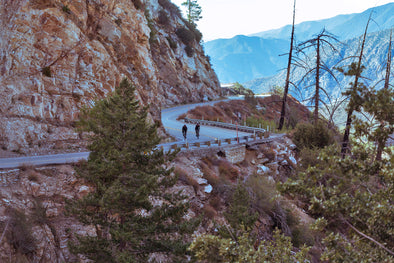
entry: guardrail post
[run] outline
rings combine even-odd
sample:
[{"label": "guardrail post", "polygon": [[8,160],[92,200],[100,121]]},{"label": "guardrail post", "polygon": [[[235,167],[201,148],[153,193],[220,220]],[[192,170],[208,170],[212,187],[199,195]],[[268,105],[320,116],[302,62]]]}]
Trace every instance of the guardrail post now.
[{"label": "guardrail post", "polygon": [[225,139],[225,141],[229,144],[231,144],[231,139]]}]

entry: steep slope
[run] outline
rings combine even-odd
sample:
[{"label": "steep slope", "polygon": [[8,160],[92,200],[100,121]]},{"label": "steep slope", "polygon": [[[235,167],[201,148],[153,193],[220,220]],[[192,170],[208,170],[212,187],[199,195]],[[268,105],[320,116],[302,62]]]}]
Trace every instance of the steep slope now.
[{"label": "steep slope", "polygon": [[[127,77],[136,84],[139,98],[142,103],[150,106],[151,117],[155,120],[159,120],[160,108],[180,103],[206,100],[216,98],[220,95],[219,82],[199,42],[200,35],[181,18],[179,10],[167,0],[121,0],[117,1],[101,0],[78,0],[74,1],[58,0],[0,0],[0,105],[0,144],[3,149],[21,152],[36,152],[44,148],[59,148],[70,147],[70,143],[79,139],[72,126],[77,117],[80,108],[105,95],[112,91],[122,78]],[[175,32],[181,28],[189,38]]]}]

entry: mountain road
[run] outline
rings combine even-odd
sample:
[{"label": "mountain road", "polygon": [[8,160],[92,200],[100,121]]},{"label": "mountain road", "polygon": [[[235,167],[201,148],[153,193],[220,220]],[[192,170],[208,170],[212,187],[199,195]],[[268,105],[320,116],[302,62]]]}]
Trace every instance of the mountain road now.
[{"label": "mountain road", "polygon": [[[212,105],[218,101],[212,101],[210,102],[205,102],[178,106],[162,110],[161,117],[163,125],[169,135],[173,137],[176,141],[169,143],[159,144],[158,147],[163,147],[164,150],[169,150],[173,144],[201,142],[218,139],[237,138],[237,131],[233,130],[210,126],[201,125],[200,132],[200,137],[198,140],[195,133],[195,124],[186,124],[188,128],[187,137],[185,141],[182,135],[182,127],[185,123],[177,120],[177,117],[198,106],[208,105]],[[77,152],[75,153],[53,154],[49,155],[31,156],[8,158],[0,158],[0,169],[16,168],[25,165],[47,165],[73,163],[83,159],[87,159],[89,155],[89,152]],[[239,137],[250,135],[250,133],[244,132],[238,132]]]}]

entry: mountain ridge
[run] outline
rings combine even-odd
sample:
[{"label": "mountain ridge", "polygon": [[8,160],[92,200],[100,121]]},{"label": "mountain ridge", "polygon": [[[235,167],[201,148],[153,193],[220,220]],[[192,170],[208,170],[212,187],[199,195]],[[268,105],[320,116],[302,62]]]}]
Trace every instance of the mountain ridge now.
[{"label": "mountain ridge", "polygon": [[[290,34],[291,26],[289,25],[281,28],[265,31],[247,36],[239,35],[229,39],[219,39],[206,42],[204,45],[206,52],[210,57],[214,68],[218,76],[221,83],[226,83],[237,82],[244,83],[259,78],[265,78],[272,77],[278,73],[278,71],[286,67],[286,56],[279,56],[288,52],[290,44]],[[339,40],[344,41],[358,37],[364,33],[365,26],[371,12],[373,21],[370,24],[368,33],[378,32],[390,28],[394,26],[394,3],[390,3],[385,5],[379,6],[365,10],[365,12],[346,15],[339,15],[331,18],[315,21],[303,22],[295,25],[295,40],[299,42],[309,39],[320,32],[324,27],[329,32],[335,35]],[[269,44],[262,46],[258,49],[249,48],[249,53],[242,57],[239,53],[231,51],[229,48],[223,49],[222,46],[236,46],[241,37],[243,41],[242,45],[246,50],[249,43],[256,42],[256,38],[261,38],[261,41]],[[244,62],[240,62],[248,59],[248,65]],[[271,62],[264,64],[261,60]],[[325,27],[324,23],[330,23]],[[274,45],[279,42],[281,45]]]},{"label": "mountain ridge", "polygon": [[[368,86],[375,86],[379,88],[378,81],[384,78],[387,54],[389,34],[389,29],[367,34],[364,52],[364,57],[362,63],[365,67],[362,76],[362,81]],[[351,59],[338,64],[341,59],[357,56],[359,52],[360,42],[360,37],[356,38],[350,39],[336,45],[339,55],[335,56],[331,53],[323,54],[322,59],[329,68],[333,68],[335,65],[345,67],[351,63]],[[323,87],[332,98],[338,98],[342,96],[342,92],[347,88],[352,80],[352,77],[347,77],[340,73],[336,74],[337,83],[327,72],[322,72],[320,78],[320,86]],[[276,86],[284,86],[285,72],[283,71],[278,74],[273,76],[256,79],[244,83],[245,88],[249,88],[256,93],[268,92],[271,87]],[[294,68],[291,74],[291,81],[300,87],[307,87],[313,83],[314,79],[307,79],[302,86],[299,82],[304,74],[305,74],[301,68]],[[291,88],[289,93],[301,101],[311,96],[313,91],[307,89],[303,89],[303,95]],[[394,55],[394,50],[392,50],[392,55]]]},{"label": "mountain ridge", "polygon": [[[374,21],[369,25],[369,32],[372,33],[384,29],[386,29],[393,26],[394,22],[394,17],[389,14],[394,14],[394,3],[389,3],[387,4],[370,8],[360,13],[342,14],[329,18],[319,20],[302,22],[295,25],[295,32],[299,40],[303,41],[311,37],[324,27],[329,32],[341,38],[341,32],[346,32],[346,39],[350,39],[358,36],[362,34],[365,26],[365,22],[371,13]],[[265,38],[289,38],[291,31],[291,25],[287,25],[280,28],[260,32],[248,35],[249,36],[255,36]],[[309,33],[314,26],[315,28],[314,33]],[[373,16],[374,13],[379,15],[376,17]],[[388,21],[387,17],[392,17]],[[344,29],[350,29],[345,31]]]}]

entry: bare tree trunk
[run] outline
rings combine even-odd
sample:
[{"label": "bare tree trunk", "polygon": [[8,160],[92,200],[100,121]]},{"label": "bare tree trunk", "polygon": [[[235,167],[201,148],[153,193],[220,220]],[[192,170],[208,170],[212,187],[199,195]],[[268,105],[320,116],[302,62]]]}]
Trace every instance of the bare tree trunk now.
[{"label": "bare tree trunk", "polygon": [[320,88],[319,82],[320,74],[320,38],[319,36],[317,43],[317,48],[316,63],[316,67],[315,86],[315,100],[314,119],[314,124],[317,125],[319,116],[319,102],[320,98],[319,94]]},{"label": "bare tree trunk", "polygon": [[294,40],[295,20],[295,12],[296,0],[294,0],[293,13],[293,19],[291,37],[290,49],[289,53],[287,70],[286,79],[282,103],[281,115],[280,118],[278,130],[282,130],[286,113],[287,96],[288,94],[290,80],[289,82],[292,59],[293,45]]},{"label": "bare tree trunk", "polygon": [[[342,144],[341,153],[343,159],[348,151],[349,153],[348,143],[349,145],[350,131],[352,123],[352,115],[355,109],[355,107],[352,96],[350,98],[348,112],[347,118],[344,135]],[[367,22],[367,23],[363,37],[360,53],[358,58],[357,69],[354,82],[351,88],[351,89],[356,90],[358,86],[358,82],[361,75],[361,65],[364,49],[366,38],[368,27],[371,19],[372,11],[371,13]]]},{"label": "bare tree trunk", "polygon": [[[386,73],[385,78],[384,89],[388,90],[389,86],[390,77],[391,65],[391,49],[392,33],[392,29],[390,33],[390,34],[388,51],[386,69]],[[379,161],[382,160],[382,155],[383,149],[386,143],[387,139],[386,137],[386,139],[382,139],[377,142],[378,145],[376,157],[375,159]],[[381,121],[380,127],[382,130],[384,125],[382,122],[384,121]]]}]

